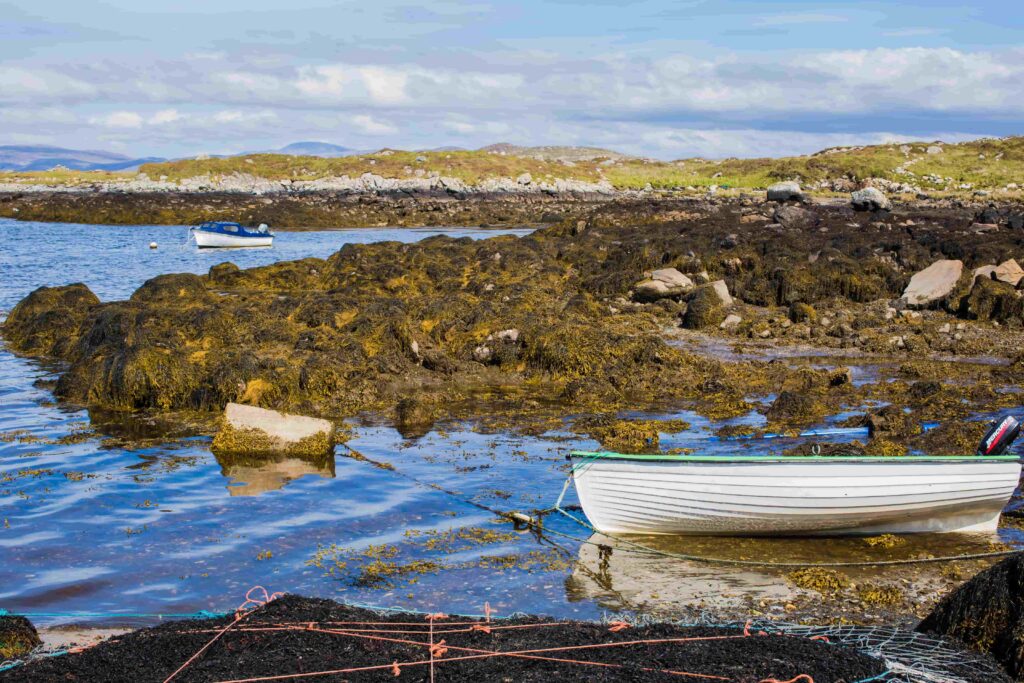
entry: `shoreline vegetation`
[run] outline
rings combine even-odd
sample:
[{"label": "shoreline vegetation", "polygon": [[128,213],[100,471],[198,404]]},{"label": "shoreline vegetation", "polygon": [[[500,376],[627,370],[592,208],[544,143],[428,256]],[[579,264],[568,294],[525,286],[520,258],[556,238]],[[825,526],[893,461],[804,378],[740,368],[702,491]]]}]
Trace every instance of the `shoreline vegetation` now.
[{"label": "shoreline vegetation", "polygon": [[124,224],[179,224],[219,218],[261,222],[286,227],[540,224],[549,223],[609,201],[657,197],[738,196],[761,191],[778,181],[797,181],[808,195],[824,201],[870,185],[892,195],[894,200],[987,198],[1009,201],[1021,200],[1024,174],[1024,136],[956,143],[911,143],[827,149],[812,155],[784,158],[662,161],[629,157],[605,150],[496,147],[473,151],[411,152],[386,149],[374,153],[332,158],[261,154],[221,158],[204,158],[145,164],[136,172],[74,171],[0,172],[0,216],[29,220]]},{"label": "shoreline vegetation", "polygon": [[[12,310],[1,330],[11,350],[25,355],[55,358],[69,365],[54,389],[61,400],[113,411],[220,411],[230,402],[337,420],[367,412],[387,415],[405,435],[423,434],[438,419],[485,417],[510,429],[537,429],[571,407],[579,430],[621,450],[645,450],[657,445],[658,424],[615,421],[619,410],[689,409],[714,421],[762,412],[769,430],[791,431],[848,411],[844,426],[868,426],[871,439],[844,447],[862,454],[973,453],[981,424],[963,419],[1018,403],[1024,318],[1021,287],[1019,205],[976,206],[909,203],[888,211],[856,211],[847,204],[806,204],[718,198],[694,200],[642,200],[605,204],[524,237],[498,236],[478,241],[435,236],[414,244],[348,245],[326,260],[310,258],[241,271],[231,263],[216,264],[207,275],[169,274],[150,279],[126,301],[100,302],[84,284],[36,289]],[[801,346],[838,353],[833,368],[772,361],[771,350]],[[765,358],[729,359],[700,343],[715,338],[737,347],[768,348]],[[868,356],[887,358],[875,381],[855,382],[849,365]],[[944,423],[938,430],[922,431],[925,420]]]}]

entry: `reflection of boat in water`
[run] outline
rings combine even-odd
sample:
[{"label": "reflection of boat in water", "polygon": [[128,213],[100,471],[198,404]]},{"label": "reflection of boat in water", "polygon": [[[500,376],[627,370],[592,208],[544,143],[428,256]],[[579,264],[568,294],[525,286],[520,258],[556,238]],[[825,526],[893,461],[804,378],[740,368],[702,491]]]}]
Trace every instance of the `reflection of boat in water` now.
[{"label": "reflection of boat in water", "polygon": [[267,225],[263,224],[256,228],[249,228],[234,222],[210,221],[189,229],[190,235],[195,239],[197,246],[201,248],[226,247],[271,247],[275,235],[270,232]]},{"label": "reflection of boat in water", "polygon": [[716,607],[740,607],[751,597],[777,601],[787,599],[793,593],[780,576],[753,568],[735,567],[685,561],[613,546],[615,540],[595,533],[580,547],[572,574],[566,585],[571,600],[598,600],[615,609],[660,605],[679,607],[714,600]]},{"label": "reflection of boat in water", "polygon": [[[931,556],[951,556],[991,551],[990,535],[918,534],[899,538],[894,545],[873,545],[853,536],[830,539],[827,544],[816,538],[802,537],[779,538],[706,536],[632,535],[613,537],[596,532],[580,545],[573,570],[565,586],[570,600],[595,600],[608,609],[639,609],[677,613],[684,608],[706,609],[721,614],[749,615],[750,605],[763,601],[779,610],[798,594],[816,595],[812,590],[796,588],[787,577],[796,565],[903,560]],[[841,568],[841,572],[857,584],[888,584],[901,579],[908,595],[925,596],[948,590],[947,565],[936,563],[900,568],[882,565]],[[990,565],[993,561],[975,560],[960,565],[969,575]],[[684,559],[681,554],[722,560],[713,562]],[[765,563],[761,565],[732,565],[724,563],[730,560]],[[791,566],[770,566],[776,562]]]},{"label": "reflection of boat in water", "polygon": [[221,454],[214,455],[221,466],[223,476],[232,480],[227,487],[231,496],[254,496],[266,492],[280,489],[290,482],[305,476],[313,475],[328,479],[335,477],[335,463],[333,454],[319,458],[304,459],[282,455],[280,456],[258,457]]},{"label": "reflection of boat in water", "polygon": [[643,455],[573,452],[573,479],[584,512],[596,529],[611,533],[715,535],[827,535],[934,532],[995,532],[1001,512],[1020,480],[1021,466],[1017,455],[972,456],[830,457]]}]

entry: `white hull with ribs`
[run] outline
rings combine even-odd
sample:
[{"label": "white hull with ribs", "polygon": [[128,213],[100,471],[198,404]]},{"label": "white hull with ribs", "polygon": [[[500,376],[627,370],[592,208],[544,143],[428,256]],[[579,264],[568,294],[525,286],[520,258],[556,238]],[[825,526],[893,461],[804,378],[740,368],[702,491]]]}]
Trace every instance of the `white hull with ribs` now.
[{"label": "white hull with ribs", "polygon": [[273,235],[259,236],[242,236],[203,231],[198,229],[191,232],[194,237],[198,247],[205,248],[270,247],[273,241]]},{"label": "white hull with ribs", "polygon": [[608,533],[709,535],[834,535],[933,532],[995,532],[1000,514],[1020,481],[1021,466],[1016,457],[865,457],[851,458],[640,456],[572,454],[574,483],[584,512],[595,529]]}]

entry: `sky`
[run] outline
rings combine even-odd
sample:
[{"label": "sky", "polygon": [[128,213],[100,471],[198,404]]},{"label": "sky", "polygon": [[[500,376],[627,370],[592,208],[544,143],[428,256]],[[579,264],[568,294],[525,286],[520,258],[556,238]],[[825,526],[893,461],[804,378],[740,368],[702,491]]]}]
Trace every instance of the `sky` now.
[{"label": "sky", "polygon": [[451,145],[469,148],[500,142],[528,145],[590,145],[656,158],[775,156],[808,153],[830,146],[909,140],[957,140],[1024,133],[1024,1],[951,2],[944,0],[777,2],[773,0],[559,0],[515,2],[492,0],[334,0],[45,0],[0,2],[0,144],[47,144],[144,156],[174,157],[264,150],[307,139],[362,149],[425,149]]}]

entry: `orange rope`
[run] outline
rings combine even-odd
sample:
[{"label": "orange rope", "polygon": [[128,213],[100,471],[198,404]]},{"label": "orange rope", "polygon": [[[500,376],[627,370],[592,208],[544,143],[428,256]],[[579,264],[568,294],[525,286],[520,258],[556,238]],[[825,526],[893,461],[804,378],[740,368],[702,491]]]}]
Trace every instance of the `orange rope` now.
[{"label": "orange rope", "polygon": [[[568,622],[552,622],[498,626],[490,626],[491,609],[489,603],[484,603],[485,622],[450,622],[448,626],[470,626],[466,628],[435,630],[433,622],[449,618],[444,613],[426,614],[426,624],[419,622],[322,622],[331,625],[346,624],[368,626],[417,626],[418,630],[385,628],[349,629],[326,629],[317,627],[318,622],[284,623],[263,625],[234,629],[240,632],[312,631],[350,637],[424,647],[428,649],[429,659],[380,665],[374,665],[333,670],[236,679],[219,683],[250,683],[352,673],[387,669],[396,677],[400,677],[403,666],[429,666],[430,679],[433,683],[435,663],[443,658],[447,662],[483,659],[495,657],[508,657],[610,668],[623,668],[621,664],[545,656],[550,653],[634,645],[644,645],[751,638],[750,621],[745,624],[742,635],[647,639],[512,651],[498,651],[449,645],[444,638],[435,643],[435,635],[480,631],[489,634],[493,631],[560,625]],[[245,600],[236,610],[234,619],[221,629],[189,631],[185,633],[216,633],[213,637],[166,679],[163,683],[169,683],[196,660],[226,633],[262,606],[283,595],[279,593],[270,594],[261,586],[255,586],[246,593]],[[645,671],[719,681],[733,681],[727,677],[709,674],[641,667]],[[762,679],[759,683],[815,683],[809,674],[800,674],[786,681],[773,678]],[[626,621],[614,621],[609,624],[609,632],[616,633],[631,627]],[[428,635],[429,642],[384,636],[380,634],[405,635]],[[472,654],[444,658],[450,650]],[[253,596],[255,591],[262,591],[262,596]],[[827,638],[816,636],[813,640]],[[762,630],[758,635],[767,636]]]},{"label": "orange rope", "polygon": [[[210,647],[231,628],[254,612],[257,608],[284,594],[280,593],[268,594],[267,590],[261,586],[255,586],[247,591],[244,602],[236,609],[234,620],[217,632],[215,636],[187,660],[176,670],[163,681],[168,683],[197,659]],[[258,589],[263,592],[263,600],[252,597],[252,592]]]},{"label": "orange rope", "polygon": [[[445,662],[451,662],[482,659],[505,656],[527,659],[560,663],[589,665],[610,668],[624,668],[619,664],[531,655],[530,652],[542,652],[547,650],[502,652],[450,646],[454,650],[481,653],[477,654],[446,658]],[[394,672],[395,667],[426,665],[434,663],[434,659],[389,664],[387,665],[375,665],[342,669],[226,680],[217,683],[258,683],[266,681],[287,680],[301,678],[343,674],[385,669],[389,668]],[[640,669],[645,671],[692,677],[709,680],[732,681],[728,677],[662,669],[644,668]],[[352,634],[356,636],[405,644],[411,644],[423,646],[427,643]],[[344,632],[324,630],[319,631],[341,635],[350,635]]]}]

